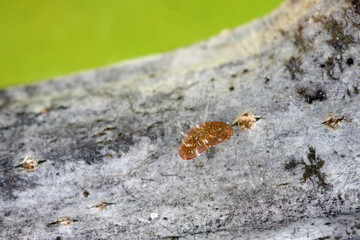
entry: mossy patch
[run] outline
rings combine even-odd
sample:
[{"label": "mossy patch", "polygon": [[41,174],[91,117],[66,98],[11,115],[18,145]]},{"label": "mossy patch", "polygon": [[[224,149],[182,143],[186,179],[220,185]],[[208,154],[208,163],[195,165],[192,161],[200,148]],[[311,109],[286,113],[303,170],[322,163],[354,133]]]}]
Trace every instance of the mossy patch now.
[{"label": "mossy patch", "polygon": [[347,49],[349,45],[355,43],[353,36],[346,34],[345,33],[345,29],[347,25],[346,23],[340,22],[335,20],[334,18],[330,17],[330,18],[323,22],[324,26],[331,38],[331,39],[327,40],[326,42],[331,46],[338,52],[343,53],[343,51]]},{"label": "mossy patch", "polygon": [[289,71],[291,79],[294,80],[299,80],[298,76],[304,74],[304,70],[301,67],[302,64],[301,59],[300,57],[295,57],[293,56],[285,62],[285,66],[288,71]]},{"label": "mossy patch", "polygon": [[[329,78],[333,80],[339,80],[339,78],[334,76],[335,69],[334,71],[335,66],[335,62],[333,57],[328,57],[327,61],[325,63],[325,67],[326,73]],[[342,65],[339,65],[339,68],[341,68],[340,66]]]},{"label": "mossy patch", "polygon": [[319,189],[319,187],[320,187],[324,189],[328,189],[330,186],[326,181],[326,174],[322,172],[321,173],[321,168],[325,165],[325,161],[318,156],[316,155],[316,151],[314,147],[309,146],[309,151],[307,155],[308,160],[309,164],[305,163],[304,159],[299,163],[303,165],[303,169],[304,171],[302,179],[302,183],[304,183],[309,180],[314,183],[317,183]]},{"label": "mossy patch", "polygon": [[298,49],[299,51],[303,53],[306,52],[312,48],[312,42],[308,39],[306,39],[303,35],[304,26],[300,25],[299,25],[297,29],[294,33],[294,44]]},{"label": "mossy patch", "polygon": [[345,21],[335,20],[332,16],[328,17],[324,16],[319,16],[314,19],[315,22],[320,22],[323,26],[324,29],[329,36],[329,39],[324,42],[331,47],[335,51],[332,56],[328,57],[325,63],[321,65],[326,71],[326,73],[330,79],[335,80],[339,80],[339,77],[335,76],[335,71],[337,68],[334,67],[338,66],[339,73],[342,73],[344,69],[343,64],[346,62],[349,66],[353,64],[353,59],[348,59],[345,62],[343,58],[343,53],[348,49],[351,44],[355,44],[356,42],[353,36],[346,33],[346,29],[349,24]]}]

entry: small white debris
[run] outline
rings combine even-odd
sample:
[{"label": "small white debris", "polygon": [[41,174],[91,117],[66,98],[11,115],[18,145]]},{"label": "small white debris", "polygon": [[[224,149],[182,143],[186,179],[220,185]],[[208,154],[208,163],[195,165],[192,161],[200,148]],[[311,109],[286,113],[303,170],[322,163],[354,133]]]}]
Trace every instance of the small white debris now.
[{"label": "small white debris", "polygon": [[151,219],[155,219],[158,218],[158,213],[151,213],[150,216]]}]

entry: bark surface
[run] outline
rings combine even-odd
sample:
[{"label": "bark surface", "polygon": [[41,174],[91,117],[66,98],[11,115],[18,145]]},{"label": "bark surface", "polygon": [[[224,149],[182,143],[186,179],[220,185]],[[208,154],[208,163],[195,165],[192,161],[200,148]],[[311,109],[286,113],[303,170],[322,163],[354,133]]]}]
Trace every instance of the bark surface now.
[{"label": "bark surface", "polygon": [[[289,0],[271,15],[234,30],[224,31],[217,36],[201,43],[171,52],[82,73],[34,85],[5,89],[0,92],[0,239],[257,239],[315,239],[359,237],[360,231],[360,153],[359,102],[360,50],[360,1],[332,0]],[[205,112],[208,121],[232,122],[245,111],[259,118],[247,132],[233,125],[234,134],[231,139],[211,148],[193,160],[183,161],[177,152],[183,138],[179,131],[187,132],[191,127],[202,123]]]}]

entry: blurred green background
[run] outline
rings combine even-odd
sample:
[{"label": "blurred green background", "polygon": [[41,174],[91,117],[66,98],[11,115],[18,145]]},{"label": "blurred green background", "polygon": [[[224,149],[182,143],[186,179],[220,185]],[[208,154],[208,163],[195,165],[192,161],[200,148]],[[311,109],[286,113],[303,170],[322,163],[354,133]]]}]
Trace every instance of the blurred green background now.
[{"label": "blurred green background", "polygon": [[64,0],[60,1],[50,0],[34,0],[28,1],[0,0],[0,88],[7,86],[33,82],[117,62],[126,59],[167,51],[181,46],[185,46],[216,34],[226,28],[232,28],[268,13],[277,7],[284,0],[146,0]]}]

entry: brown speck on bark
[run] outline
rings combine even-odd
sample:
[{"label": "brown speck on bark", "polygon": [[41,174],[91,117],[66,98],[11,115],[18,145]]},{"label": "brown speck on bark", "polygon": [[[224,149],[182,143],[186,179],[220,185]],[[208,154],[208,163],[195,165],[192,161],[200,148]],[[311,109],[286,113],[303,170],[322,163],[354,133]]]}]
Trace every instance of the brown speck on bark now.
[{"label": "brown speck on bark", "polygon": [[244,113],[240,115],[239,115],[233,123],[233,126],[236,125],[242,130],[244,131],[252,129],[255,125],[255,123],[261,118],[257,117],[251,113]]},{"label": "brown speck on bark", "polygon": [[106,210],[108,206],[113,204],[115,203],[104,202],[102,202],[98,204],[92,207],[99,209],[100,210]]},{"label": "brown speck on bark", "polygon": [[329,116],[328,114],[328,116],[324,122],[321,123],[328,127],[334,130],[336,130],[338,125],[338,123],[343,122],[341,121],[346,120],[345,117],[343,117],[339,118],[335,116],[330,114]]},{"label": "brown speck on bark", "polygon": [[16,168],[20,167],[28,171],[33,171],[37,169],[41,163],[45,162],[47,160],[41,160],[39,161],[32,157],[26,156],[22,162],[19,165],[15,166]]}]

